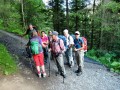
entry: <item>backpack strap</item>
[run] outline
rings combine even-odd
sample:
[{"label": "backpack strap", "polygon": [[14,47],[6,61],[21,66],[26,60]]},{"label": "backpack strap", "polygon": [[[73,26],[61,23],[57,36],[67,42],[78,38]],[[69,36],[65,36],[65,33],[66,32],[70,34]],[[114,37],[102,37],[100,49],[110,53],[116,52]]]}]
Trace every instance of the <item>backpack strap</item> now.
[{"label": "backpack strap", "polygon": [[61,51],[62,49],[60,43],[60,39],[58,39],[58,44],[60,48]]}]

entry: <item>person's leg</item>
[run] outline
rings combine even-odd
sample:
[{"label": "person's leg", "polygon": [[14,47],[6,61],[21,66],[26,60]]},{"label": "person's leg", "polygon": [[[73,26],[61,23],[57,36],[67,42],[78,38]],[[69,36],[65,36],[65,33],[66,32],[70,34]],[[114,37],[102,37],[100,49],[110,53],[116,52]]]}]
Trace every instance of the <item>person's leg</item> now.
[{"label": "person's leg", "polygon": [[68,49],[68,59],[70,67],[74,66],[73,56],[72,52],[72,48]]},{"label": "person's leg", "polygon": [[81,66],[81,73],[83,71],[84,63],[84,51],[80,51],[80,56],[79,54],[80,58],[80,62],[79,66]]},{"label": "person's leg", "polygon": [[66,73],[64,65],[63,55],[61,54],[55,59],[57,59],[58,67],[59,70],[62,76],[63,75],[65,78]]},{"label": "person's leg", "polygon": [[[79,67],[80,62],[79,59],[79,52],[77,51],[76,50],[75,55],[76,59],[77,67]],[[79,69],[78,69],[74,72],[76,73],[79,73]]]},{"label": "person's leg", "polygon": [[38,55],[33,55],[33,57],[36,67],[39,78],[41,78],[41,74],[40,67],[39,59]]},{"label": "person's leg", "polygon": [[40,53],[39,56],[39,62],[42,70],[43,76],[44,77],[46,77],[46,75],[44,63],[44,57],[43,53]]},{"label": "person's leg", "polygon": [[65,53],[66,60],[65,65],[69,65],[69,61],[68,52],[70,51],[66,50]]},{"label": "person's leg", "polygon": [[79,51],[78,56],[79,54],[79,57],[78,61],[79,59],[78,67],[78,71],[79,71],[77,75],[78,76],[80,76],[82,74],[83,70],[83,64],[84,60],[83,62],[84,52],[83,51]]},{"label": "person's leg", "polygon": [[47,47],[43,49],[44,51],[44,62],[47,63],[48,59],[48,47]]}]

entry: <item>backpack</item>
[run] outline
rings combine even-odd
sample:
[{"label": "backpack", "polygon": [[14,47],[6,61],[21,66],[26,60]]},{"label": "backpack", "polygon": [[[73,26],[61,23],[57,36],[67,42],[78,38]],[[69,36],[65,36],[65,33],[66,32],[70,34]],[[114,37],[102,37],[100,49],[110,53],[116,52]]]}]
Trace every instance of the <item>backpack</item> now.
[{"label": "backpack", "polygon": [[67,38],[63,35],[59,35],[58,37],[63,40],[65,48],[67,45]]},{"label": "backpack", "polygon": [[42,48],[42,46],[40,45],[38,40],[36,39],[37,40],[32,40],[30,41],[30,45],[31,51],[33,55],[38,54],[43,51]]},{"label": "backpack", "polygon": [[[53,54],[56,56],[60,56],[58,55],[63,53],[62,52],[65,48],[64,46],[64,49],[62,48],[60,44],[60,40],[63,40],[59,38],[57,42],[59,46],[60,50],[61,51]],[[53,39],[52,42],[54,42]]]},{"label": "backpack", "polygon": [[87,43],[87,39],[84,37],[82,37],[82,39],[84,43],[84,52],[87,52],[87,47],[88,49]]},{"label": "backpack", "polygon": [[[67,38],[63,35],[59,35],[58,37],[63,40],[64,44],[65,47],[68,48],[67,43]],[[73,38],[74,41],[74,36],[73,36],[69,35],[68,39],[70,42],[70,36]]]}]

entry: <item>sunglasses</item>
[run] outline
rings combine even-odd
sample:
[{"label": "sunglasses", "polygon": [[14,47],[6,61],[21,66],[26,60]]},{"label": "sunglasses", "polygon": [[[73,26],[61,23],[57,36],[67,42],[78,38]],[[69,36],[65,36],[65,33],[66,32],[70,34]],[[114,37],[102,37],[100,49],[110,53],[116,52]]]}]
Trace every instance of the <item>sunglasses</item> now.
[{"label": "sunglasses", "polygon": [[80,34],[76,34],[74,35],[78,35]]}]

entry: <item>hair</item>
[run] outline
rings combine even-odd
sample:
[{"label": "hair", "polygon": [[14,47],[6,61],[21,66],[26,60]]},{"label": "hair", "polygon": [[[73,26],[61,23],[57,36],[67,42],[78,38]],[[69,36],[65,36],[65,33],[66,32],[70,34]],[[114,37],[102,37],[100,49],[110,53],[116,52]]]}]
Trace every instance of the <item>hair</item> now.
[{"label": "hair", "polygon": [[34,30],[32,34],[33,38],[35,36],[38,36],[38,33]]},{"label": "hair", "polygon": [[45,34],[45,31],[41,31],[42,34],[44,32]]}]

